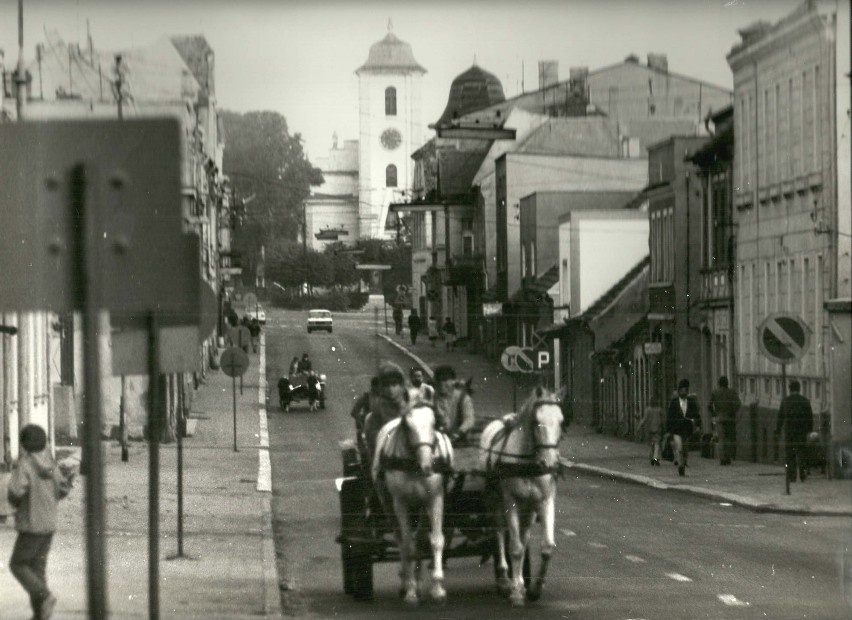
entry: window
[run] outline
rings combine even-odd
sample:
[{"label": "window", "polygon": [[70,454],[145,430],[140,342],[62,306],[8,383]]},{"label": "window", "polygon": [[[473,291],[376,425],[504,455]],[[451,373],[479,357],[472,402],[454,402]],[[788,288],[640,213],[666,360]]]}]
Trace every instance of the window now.
[{"label": "window", "polygon": [[392,164],[387,166],[386,171],[386,187],[397,187],[397,169],[395,165]]},{"label": "window", "polygon": [[463,256],[472,256],[474,252],[474,242],[473,235],[469,233],[465,233],[463,237]]},{"label": "window", "polygon": [[397,116],[397,106],[396,89],[393,87],[388,87],[385,91],[385,114],[388,116]]}]

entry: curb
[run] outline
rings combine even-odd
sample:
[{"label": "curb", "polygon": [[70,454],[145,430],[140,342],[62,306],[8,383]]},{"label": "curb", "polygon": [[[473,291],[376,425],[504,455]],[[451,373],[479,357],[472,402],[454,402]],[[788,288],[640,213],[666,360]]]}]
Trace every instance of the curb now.
[{"label": "curb", "polygon": [[[789,508],[769,503],[761,502],[748,497],[722,491],[718,491],[690,485],[671,485],[647,476],[622,472],[588,464],[569,461],[560,456],[561,463],[567,468],[643,485],[660,490],[678,491],[709,499],[726,502],[760,513],[768,513],[796,515],[840,517],[852,517],[852,511],[846,510],[812,510],[800,508]],[[423,360],[403,346],[384,334],[376,334],[407,355],[423,368],[432,377],[433,373],[431,368]]]},{"label": "curb", "polygon": [[431,380],[434,374],[430,366],[418,356],[410,351],[405,346],[401,345],[388,336],[377,333],[376,335],[389,343],[408,356],[421,366],[428,375]]}]

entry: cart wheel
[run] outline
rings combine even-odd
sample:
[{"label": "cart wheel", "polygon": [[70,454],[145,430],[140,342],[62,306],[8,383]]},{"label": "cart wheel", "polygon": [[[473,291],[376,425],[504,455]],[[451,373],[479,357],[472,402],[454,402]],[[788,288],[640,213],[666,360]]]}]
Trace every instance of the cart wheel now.
[{"label": "cart wheel", "polygon": [[349,538],[366,538],[370,535],[366,517],[365,484],[360,478],[351,478],[343,481],[339,496],[341,515],[341,556],[344,592],[351,595],[357,600],[371,600],[373,595],[373,583],[372,556],[369,547],[362,544],[351,544]]},{"label": "cart wheel", "polygon": [[351,594],[355,600],[364,601],[372,600],[373,596],[373,574],[372,557],[369,550],[360,549],[357,547],[349,550],[349,569],[344,571],[349,573],[350,577]]}]

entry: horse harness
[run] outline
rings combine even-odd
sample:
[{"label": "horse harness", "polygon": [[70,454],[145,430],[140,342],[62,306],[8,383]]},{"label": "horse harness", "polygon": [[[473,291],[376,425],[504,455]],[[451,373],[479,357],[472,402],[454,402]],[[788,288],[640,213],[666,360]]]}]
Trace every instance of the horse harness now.
[{"label": "horse harness", "polygon": [[[425,446],[429,447],[433,454],[434,460],[432,471],[439,474],[449,474],[453,472],[450,461],[446,454],[442,452],[440,438],[444,434],[436,430],[434,439],[431,443],[427,442],[411,443],[408,433],[401,432],[403,425],[408,426],[407,416],[402,416],[400,423],[392,432],[380,455],[381,471],[399,471],[415,473],[421,471],[414,455],[418,447]],[[394,454],[397,450],[400,441],[403,441],[408,454],[407,456],[399,456]]]},{"label": "horse harness", "polygon": [[[509,437],[516,427],[510,427],[504,422],[503,428],[496,433],[488,449],[488,458],[486,464],[486,468],[490,476],[499,478],[506,477],[538,477],[549,474],[554,475],[559,474],[559,466],[545,467],[534,460],[539,449],[558,448],[558,442],[553,444],[538,444],[533,440],[533,453],[512,453],[505,450]],[[541,406],[549,404],[560,405],[559,400],[538,400],[532,405],[535,411]],[[503,456],[521,459],[528,462],[518,463],[506,463],[499,460]],[[533,414],[530,422],[535,423],[537,419]],[[495,446],[500,443],[500,448],[495,450]],[[535,437],[530,428],[530,436]],[[492,462],[492,457],[497,456],[496,460]]]}]

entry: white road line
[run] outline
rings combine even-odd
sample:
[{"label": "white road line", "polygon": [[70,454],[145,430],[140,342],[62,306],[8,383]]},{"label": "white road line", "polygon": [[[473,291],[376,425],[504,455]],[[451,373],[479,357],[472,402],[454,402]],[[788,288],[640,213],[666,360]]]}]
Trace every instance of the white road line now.
[{"label": "white road line", "polygon": [[676,581],[683,582],[692,582],[692,579],[683,575],[676,573],[666,573],[666,576]]},{"label": "white road line", "polygon": [[567,537],[571,537],[576,536],[576,533],[568,529],[561,529],[560,532]]},{"label": "white road line", "polygon": [[260,344],[258,358],[259,383],[258,388],[259,441],[258,458],[258,470],[256,490],[260,492],[272,492],[271,477],[271,463],[269,453],[268,423],[266,407],[266,391],[267,387],[266,376],[266,353],[265,332],[260,334]]},{"label": "white road line", "polygon": [[735,595],[729,594],[720,594],[716,596],[725,604],[729,606],[743,607],[751,605],[750,603],[743,601],[738,600]]},{"label": "white road line", "polygon": [[631,555],[625,555],[624,558],[629,561],[635,563],[645,563],[646,561],[642,558],[637,556]]},{"label": "white road line", "polygon": [[602,549],[608,548],[609,547],[605,544],[593,541],[588,543],[591,547],[595,548]]}]

